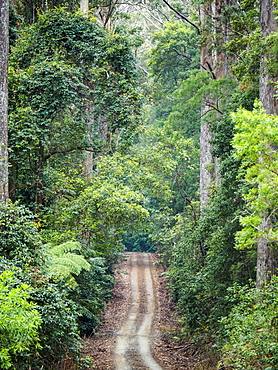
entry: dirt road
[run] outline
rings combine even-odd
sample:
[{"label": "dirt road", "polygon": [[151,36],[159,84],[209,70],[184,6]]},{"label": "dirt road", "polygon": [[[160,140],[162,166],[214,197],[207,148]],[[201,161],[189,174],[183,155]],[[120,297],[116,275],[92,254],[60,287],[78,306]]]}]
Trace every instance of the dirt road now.
[{"label": "dirt road", "polygon": [[176,340],[180,332],[180,325],[175,313],[175,307],[166,288],[167,280],[163,274],[163,266],[153,265],[157,258],[154,254],[138,253],[126,253],[120,264],[116,267],[115,274],[116,283],[112,298],[108,304],[102,319],[102,323],[97,332],[90,337],[84,339],[83,358],[90,356],[93,360],[93,366],[88,369],[101,370],[169,370],[217,369],[217,366],[199,352],[199,348],[190,342],[184,343]]},{"label": "dirt road", "polygon": [[152,324],[155,313],[155,298],[153,282],[153,264],[150,259],[150,255],[146,253],[133,253],[131,257],[131,270],[130,274],[131,294],[131,305],[127,318],[123,323],[119,331],[118,329],[114,355],[115,359],[115,370],[121,370],[140,369],[145,370],[149,369],[156,370],[163,370],[153,358],[150,351],[150,343],[152,339]]}]

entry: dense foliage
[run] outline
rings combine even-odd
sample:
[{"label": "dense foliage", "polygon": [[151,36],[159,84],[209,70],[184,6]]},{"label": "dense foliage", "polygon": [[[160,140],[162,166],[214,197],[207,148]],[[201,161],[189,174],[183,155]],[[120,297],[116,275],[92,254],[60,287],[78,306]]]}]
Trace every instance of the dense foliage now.
[{"label": "dense foliage", "polygon": [[24,283],[15,287],[15,280],[12,272],[8,271],[4,271],[0,276],[0,322],[1,328],[0,341],[1,345],[0,356],[1,369],[9,369],[13,364],[13,357],[27,352],[30,348],[40,348],[38,341],[38,328],[41,322],[41,318],[34,304],[27,301],[30,297],[30,287]]},{"label": "dense foliage", "polygon": [[133,58],[126,39],[119,35],[109,35],[97,25],[95,19],[88,19],[78,14],[71,14],[62,9],[43,14],[35,24],[24,30],[11,54],[10,61],[10,123],[9,136],[11,172],[10,180],[12,198],[25,198],[30,208],[32,202],[38,205],[48,204],[60,190],[53,183],[49,172],[58,166],[68,172],[73,161],[80,167],[85,160],[86,152],[96,155],[103,151],[113,151],[118,147],[126,145],[136,126],[136,116],[140,107],[140,97],[137,89]]},{"label": "dense foliage", "polygon": [[[110,296],[110,292],[113,285],[112,264],[117,260],[125,233],[130,230],[130,222],[138,231],[148,220],[148,211],[144,207],[144,196],[123,182],[104,180],[96,167],[97,157],[108,156],[127,147],[136,129],[141,103],[141,97],[138,89],[134,58],[126,36],[114,33],[110,34],[97,24],[96,19],[77,13],[69,13],[64,8],[42,13],[32,25],[11,34],[14,39],[10,56],[9,77],[9,100],[10,196],[15,203],[0,206],[0,237],[2,282],[1,289],[1,306],[5,308],[1,317],[1,368],[24,369],[51,369],[57,366],[76,367],[83,366],[80,362],[80,334],[91,333],[99,322],[98,318]],[[20,25],[16,12],[11,19],[13,27]],[[17,306],[17,314],[13,313]]]},{"label": "dense foliage", "polygon": [[[0,206],[0,367],[4,369],[54,369],[58,366],[81,368],[80,351],[80,334],[90,334],[95,328],[113,286],[113,266],[123,249],[157,251],[167,271],[171,293],[181,315],[183,327],[180,337],[214,349],[213,358],[220,368],[273,370],[277,368],[277,280],[272,270],[265,285],[254,288],[256,277],[257,243],[265,240],[273,258],[277,260],[277,116],[268,116],[258,101],[261,81],[269,72],[272,86],[277,87],[277,31],[263,38],[257,2],[251,0],[225,6],[220,2],[171,2],[171,10],[159,2],[150,2],[135,12],[125,13],[113,2],[104,6],[100,1],[91,3],[88,15],[76,11],[78,3],[58,0],[43,3],[36,1],[20,1],[11,8],[10,27],[9,100],[9,160],[10,204]],[[200,154],[203,143],[198,141],[204,123],[209,130],[212,161],[205,168],[212,177],[207,204],[200,204]],[[141,17],[150,20],[147,29]],[[263,61],[267,59],[266,68],[262,71]]]},{"label": "dense foliage", "polygon": [[[168,267],[169,285],[182,317],[184,328],[182,332],[183,337],[209,346],[214,343],[220,360],[223,352],[224,364],[220,361],[218,366],[228,366],[233,369],[276,369],[277,330],[273,322],[275,309],[269,296],[275,297],[275,278],[269,286],[253,289],[252,282],[256,281],[257,245],[261,239],[269,244],[270,257],[277,261],[277,209],[276,205],[277,171],[276,157],[277,153],[277,117],[267,115],[256,101],[259,96],[260,65],[265,53],[271,54],[276,33],[264,39],[260,33],[259,12],[254,2],[241,2],[240,7],[232,5],[222,9],[214,19],[209,12],[209,3],[203,11],[208,12],[200,30],[200,37],[191,35],[191,40],[198,40],[201,48],[201,59],[209,62],[201,66],[204,72],[196,72],[191,65],[189,75],[187,67],[178,61],[182,54],[180,48],[186,37],[179,40],[174,33],[168,40],[170,26],[155,36],[156,43],[151,52],[150,65],[156,85],[158,100],[163,101],[163,110],[155,108],[153,119],[162,126],[174,128],[182,133],[184,138],[199,138],[199,128],[203,122],[207,123],[211,134],[212,154],[215,158],[208,170],[220,177],[211,185],[209,202],[199,210],[198,193],[190,191],[189,177],[182,187],[184,194],[189,194],[180,209],[172,208],[173,216],[163,220],[158,233],[152,233],[153,241],[157,246],[162,260]],[[274,59],[270,58],[267,66],[275,82],[276,70]],[[163,86],[168,88],[168,94],[165,98],[160,94],[163,90],[160,81],[167,76]],[[190,58],[190,49],[182,46],[186,55]],[[211,64],[215,55],[220,56],[215,65]],[[194,6],[189,11],[194,21]],[[175,84],[171,83],[171,75],[176,77]],[[229,30],[228,34],[221,33],[221,29]],[[199,179],[195,176],[192,183]],[[226,67],[229,73],[223,73]],[[165,50],[167,57],[162,57]],[[267,273],[275,274],[275,270]]]},{"label": "dense foliage", "polygon": [[224,363],[237,369],[276,369],[278,362],[277,353],[277,278],[276,275],[265,289],[255,289],[241,288],[235,286],[229,290],[230,299],[236,299],[239,303],[233,307],[228,318],[224,318],[222,321],[229,339],[228,343],[224,347]]}]

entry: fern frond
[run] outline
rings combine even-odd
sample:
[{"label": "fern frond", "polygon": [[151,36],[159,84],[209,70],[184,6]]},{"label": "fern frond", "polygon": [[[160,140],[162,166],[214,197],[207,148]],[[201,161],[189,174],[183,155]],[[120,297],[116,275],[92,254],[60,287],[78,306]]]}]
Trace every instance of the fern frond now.
[{"label": "fern frond", "polygon": [[74,241],[69,241],[53,247],[49,250],[52,255],[54,256],[61,257],[66,253],[74,251],[81,251],[82,247],[81,243]]},{"label": "fern frond", "polygon": [[80,243],[69,241],[53,247],[49,249],[51,257],[51,269],[58,270],[61,275],[68,276],[72,274],[79,275],[82,269],[89,270],[91,269],[91,264],[86,260],[84,256],[75,253],[72,251],[80,251],[82,247]]},{"label": "fern frond", "polygon": [[72,253],[66,253],[64,256],[60,257],[53,257],[52,262],[53,267],[59,269],[62,273],[63,271],[67,274],[73,274],[77,275],[81,273],[82,268],[86,270],[90,270],[91,266],[85,259],[83,256]]}]

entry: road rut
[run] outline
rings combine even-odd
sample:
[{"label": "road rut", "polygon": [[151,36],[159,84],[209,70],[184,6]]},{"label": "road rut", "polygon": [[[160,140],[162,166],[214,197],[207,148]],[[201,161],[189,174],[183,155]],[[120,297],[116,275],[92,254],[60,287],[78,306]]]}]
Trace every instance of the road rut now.
[{"label": "road rut", "polygon": [[130,274],[131,294],[131,304],[128,315],[116,335],[116,343],[114,353],[115,370],[163,370],[151,355],[150,349],[150,345],[152,338],[152,324],[155,312],[155,298],[153,280],[153,264],[148,253],[131,253],[131,270]]}]

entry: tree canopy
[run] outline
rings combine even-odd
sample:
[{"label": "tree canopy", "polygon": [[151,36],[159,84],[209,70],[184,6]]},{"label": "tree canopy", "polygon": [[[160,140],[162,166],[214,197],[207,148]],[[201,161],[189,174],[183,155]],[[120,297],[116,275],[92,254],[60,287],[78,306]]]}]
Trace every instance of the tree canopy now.
[{"label": "tree canopy", "polygon": [[[86,368],[80,357],[80,335],[90,334],[99,322],[99,315],[110,296],[113,283],[113,266],[123,250],[155,251],[165,267],[171,293],[181,316],[182,328],[176,339],[196,343],[207,350],[215,369],[227,366],[234,369],[276,369],[278,365],[276,316],[277,284],[277,43],[276,8],[270,0],[229,2],[219,1],[202,2],[154,1],[123,4],[97,1],[85,4],[86,12],[78,10],[82,4],[64,1],[41,2],[37,0],[10,4],[9,70],[4,59],[0,61],[4,67],[0,87],[7,95],[6,76],[9,84],[8,167],[6,121],[0,122],[1,172],[0,189],[3,195],[9,178],[9,203],[5,205],[7,196],[1,195],[0,214],[0,327],[0,367],[4,369],[55,369],[62,363],[69,368]],[[0,39],[8,57],[7,31]],[[5,100],[1,99],[1,111],[6,112]]]}]

